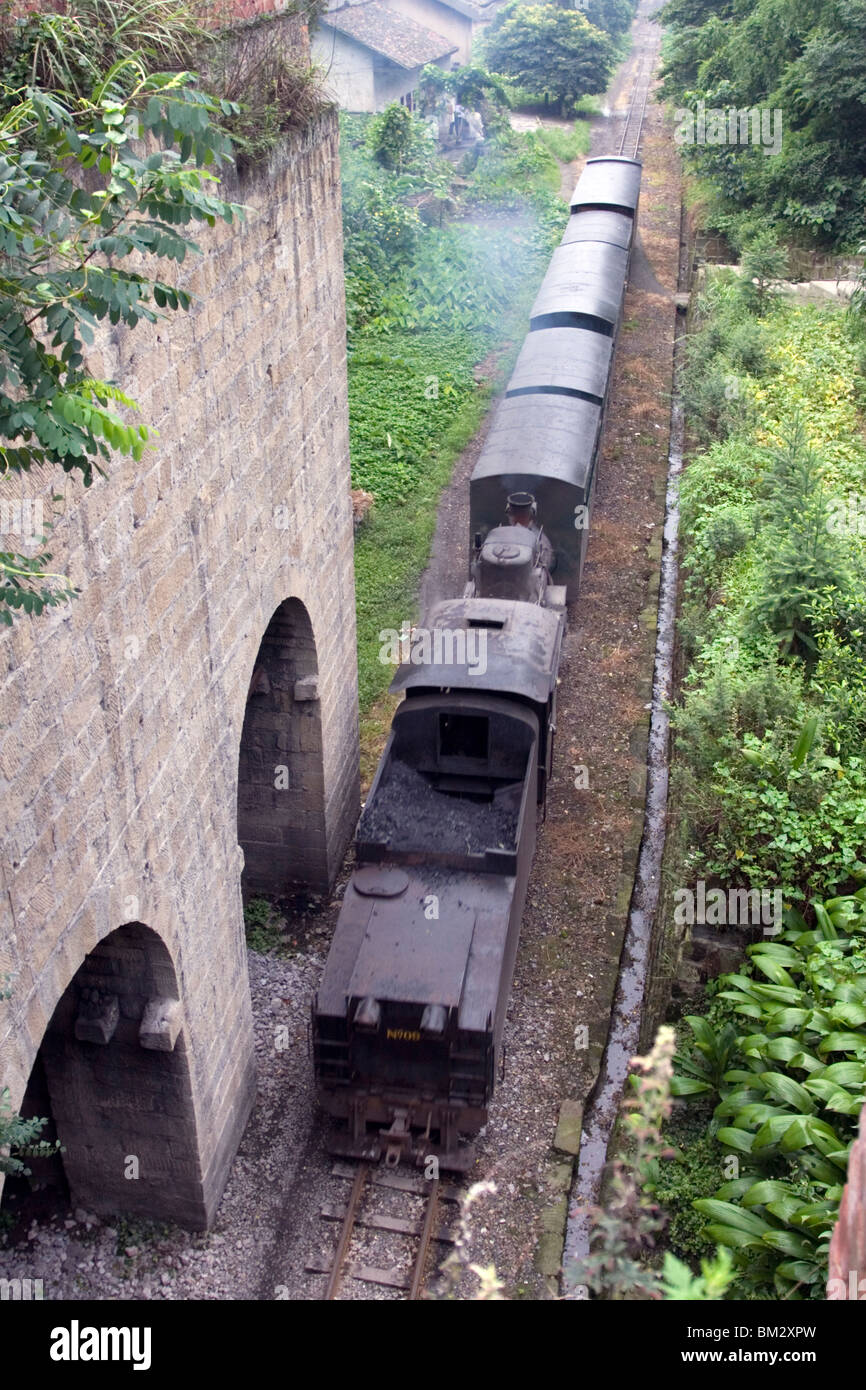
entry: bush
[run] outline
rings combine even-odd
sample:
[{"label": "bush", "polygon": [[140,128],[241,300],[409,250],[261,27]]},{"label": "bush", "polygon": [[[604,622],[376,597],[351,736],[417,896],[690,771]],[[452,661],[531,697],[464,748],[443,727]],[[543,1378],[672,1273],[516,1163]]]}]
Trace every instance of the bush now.
[{"label": "bush", "polygon": [[278,30],[272,25],[263,32],[234,30],[205,49],[209,89],[239,105],[239,112],[223,122],[233,143],[238,171],[242,172],[262,162],[276,146],[293,132],[306,128],[327,105],[321,75],[316,68],[298,62],[285,50]]},{"label": "bush", "polygon": [[[750,315],[729,275],[711,278],[697,307],[698,329],[688,351],[686,386],[740,363],[734,380],[739,399],[749,403],[740,421],[714,422],[726,435],[689,463],[681,484],[684,590],[679,632],[688,665],[681,702],[672,719],[677,748],[672,778],[688,830],[689,869],[734,885],[781,886],[797,900],[825,885],[844,885],[851,863],[864,853],[862,758],[866,720],[866,551],[863,539],[831,523],[830,501],[862,486],[866,462],[857,413],[857,350],[844,316],[780,305],[759,321]],[[799,733],[814,720],[816,743],[805,763],[793,764]],[[706,412],[700,428],[714,427]]]},{"label": "bush", "polygon": [[417,132],[417,127],[408,108],[398,103],[391,103],[381,114],[370,122],[368,138],[370,148],[376,159],[387,169],[400,169],[409,159],[420,138]]},{"label": "bush", "polygon": [[[728,1001],[740,1022],[732,1055],[717,1087],[719,1096],[706,1138],[690,1145],[680,1173],[661,1170],[654,1191],[664,1202],[674,1203],[678,1238],[698,1253],[703,1239],[732,1249],[738,1270],[737,1297],[823,1297],[830,1235],[838,1213],[850,1148],[866,1093],[866,887],[852,896],[812,902],[813,929],[798,912],[788,911],[782,937],[748,947],[749,962],[737,973],[721,977],[719,997]],[[694,1045],[676,1054],[672,1093],[704,1101],[715,1087],[702,1079],[708,1058],[721,1052],[720,1035],[704,1017],[688,1017]],[[684,1179],[705,1188],[713,1167],[710,1135],[714,1135],[718,1163],[725,1152],[741,1171],[710,1195],[695,1195],[693,1209],[708,1222],[699,1233],[683,1213]],[[859,865],[859,876],[866,879],[866,864]]]}]

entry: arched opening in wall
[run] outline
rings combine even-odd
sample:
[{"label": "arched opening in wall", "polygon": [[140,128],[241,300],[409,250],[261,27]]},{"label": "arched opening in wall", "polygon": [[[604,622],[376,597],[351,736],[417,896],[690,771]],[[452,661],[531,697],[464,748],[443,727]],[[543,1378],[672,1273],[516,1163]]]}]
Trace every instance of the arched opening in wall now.
[{"label": "arched opening in wall", "polygon": [[85,958],[57,1005],[43,1037],[27,1089],[25,1104],[52,1118],[44,1137],[57,1136],[62,1146],[62,1174],[71,1204],[99,1215],[133,1215],[200,1228],[206,1225],[202,1178],[188,1062],[176,976],[170,954],[156,932],[135,921],[116,929]]},{"label": "arched opening in wall", "polygon": [[323,758],[317,656],[312,626],[305,606],[296,598],[288,598],[275,610],[262,639],[249,686],[239,754],[237,824],[245,862],[242,884],[245,899],[258,894],[277,897],[303,887],[326,891],[328,884]]}]

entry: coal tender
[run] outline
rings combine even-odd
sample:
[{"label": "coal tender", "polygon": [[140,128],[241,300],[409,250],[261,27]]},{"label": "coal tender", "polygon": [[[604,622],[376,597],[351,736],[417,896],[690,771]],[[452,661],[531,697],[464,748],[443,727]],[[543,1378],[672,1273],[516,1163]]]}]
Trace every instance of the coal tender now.
[{"label": "coal tender", "polygon": [[565,624],[565,602],[578,594],[638,204],[641,166],[634,160],[613,157],[588,161],[572,199],[570,221],[533,306],[529,332],[471,479],[469,576],[463,596],[438,605],[423,621],[391,688],[403,695],[357,831],[355,870],[349,882],[313,1013],[314,1061],[320,1104],[344,1123],[332,1146],[338,1153],[391,1163],[437,1157],[442,1167],[467,1170],[474,1158],[468,1140],[485,1122],[502,1056],[502,1036],[538,819],[551,773],[557,678]]}]

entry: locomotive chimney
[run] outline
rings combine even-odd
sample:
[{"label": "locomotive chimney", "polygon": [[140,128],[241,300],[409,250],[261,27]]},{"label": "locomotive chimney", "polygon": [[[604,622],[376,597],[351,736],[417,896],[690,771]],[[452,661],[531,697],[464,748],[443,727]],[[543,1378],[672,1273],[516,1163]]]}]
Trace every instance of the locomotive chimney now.
[{"label": "locomotive chimney", "polygon": [[527,492],[516,492],[509,495],[507,501],[506,515],[510,524],[530,527],[533,523],[536,506],[534,496]]}]

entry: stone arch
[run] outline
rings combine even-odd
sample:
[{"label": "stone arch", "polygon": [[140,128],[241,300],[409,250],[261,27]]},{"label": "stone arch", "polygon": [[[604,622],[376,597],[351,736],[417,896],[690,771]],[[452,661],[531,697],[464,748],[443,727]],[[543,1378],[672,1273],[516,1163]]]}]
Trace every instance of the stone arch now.
[{"label": "stone arch", "polygon": [[245,860],[242,882],[245,897],[259,893],[278,896],[301,885],[325,891],[329,882],[322,734],[316,643],[308,610],[300,599],[291,596],[278,605],[264,632],[250,678],[239,751],[237,814],[238,838]]},{"label": "stone arch", "polygon": [[190,1073],[176,973],[169,951],[157,933],[140,922],[129,922],[112,931],[90,951],[63,992],[43,1035],[27,1091],[37,1112],[45,1113],[39,1102],[49,1100],[51,1126],[63,1146],[62,1162],[71,1202],[102,1215],[129,1214],[203,1229],[207,1224]]}]

